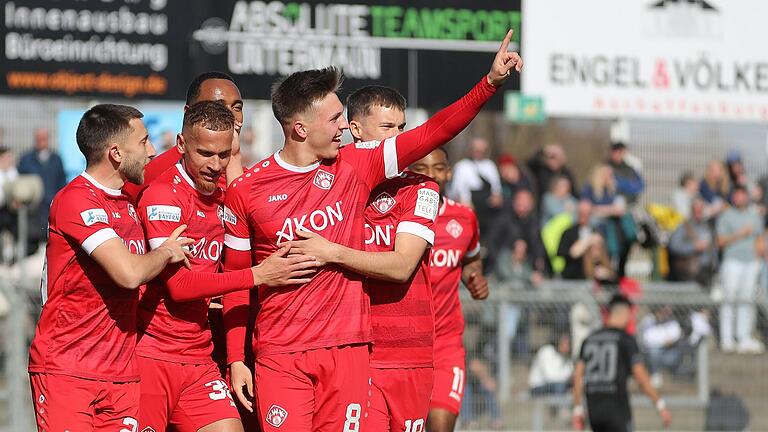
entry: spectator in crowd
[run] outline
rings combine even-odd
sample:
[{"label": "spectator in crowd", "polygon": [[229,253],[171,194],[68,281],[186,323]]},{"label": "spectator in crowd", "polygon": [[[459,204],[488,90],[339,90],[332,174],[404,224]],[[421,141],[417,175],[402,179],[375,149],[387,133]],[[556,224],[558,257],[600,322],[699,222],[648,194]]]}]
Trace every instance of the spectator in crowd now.
[{"label": "spectator in crowd", "polygon": [[737,351],[741,353],[760,353],[764,351],[764,345],[751,336],[756,317],[754,302],[756,296],[760,266],[759,258],[765,254],[762,219],[754,207],[750,206],[748,192],[743,186],[738,185],[733,188],[732,198],[733,206],[724,211],[716,221],[717,245],[723,250],[723,262],[721,268],[723,295],[723,301],[720,311],[720,328],[721,348],[726,352]]},{"label": "spectator in crowd", "polygon": [[731,186],[731,190],[737,185],[746,188],[751,197],[755,199],[755,191],[754,189],[755,185],[751,182],[747,176],[740,151],[734,150],[729,150],[726,156],[726,168]]},{"label": "spectator in crowd", "polygon": [[571,171],[566,165],[567,160],[566,155],[562,147],[558,144],[551,144],[538,151],[528,160],[527,165],[534,177],[535,181],[535,191],[539,200],[548,189],[554,176],[563,176],[568,178],[571,183],[571,192],[574,197],[578,198],[575,179]]},{"label": "spectator in crowd", "polygon": [[18,177],[18,173],[15,164],[13,152],[7,147],[0,146],[0,232],[4,231],[8,231],[15,235],[16,219],[16,213],[13,207],[13,204],[6,195],[6,187]]},{"label": "spectator in crowd", "polygon": [[571,359],[571,351],[570,336],[567,334],[562,334],[553,341],[541,347],[536,353],[529,372],[528,383],[531,395],[535,396],[546,395],[565,395],[569,388],[573,371],[573,363]]},{"label": "spectator in crowd", "polygon": [[517,159],[512,155],[508,153],[502,153],[497,159],[498,170],[500,175],[502,195],[504,203],[511,202],[518,191],[522,189],[532,190],[532,185],[531,180],[518,163]]},{"label": "spectator in crowd", "polygon": [[[495,378],[497,369],[496,360],[496,333],[494,325],[480,325],[473,350],[467,350],[467,371],[460,419],[467,429],[476,429],[478,419],[485,411],[490,416],[490,429],[501,429],[502,425],[501,411],[498,405],[497,398],[498,386]],[[502,389],[503,392],[510,389]]]},{"label": "spectator in crowd", "polygon": [[30,230],[30,253],[34,253],[36,243],[47,238],[48,214],[51,203],[55,194],[66,185],[66,178],[61,158],[49,148],[49,131],[44,128],[39,128],[34,131],[34,148],[21,156],[18,167],[18,174],[34,174],[41,177],[44,187],[43,199],[34,215],[35,222]]},{"label": "spectator in crowd", "polygon": [[494,266],[498,264],[503,265],[507,263],[500,263],[498,258],[500,253],[505,249],[509,250],[513,247],[515,240],[524,240],[528,253],[528,261],[532,270],[531,278],[537,286],[546,270],[547,263],[545,250],[541,238],[539,221],[536,215],[534,198],[530,191],[523,189],[515,195],[511,210],[507,205],[502,209],[492,226],[488,238],[490,253],[489,265]]},{"label": "spectator in crowd", "polygon": [[644,317],[640,323],[641,340],[646,356],[648,370],[651,375],[651,384],[657,389],[663,384],[662,369],[669,369],[674,375],[681,364],[682,356],[682,350],[680,345],[683,340],[683,330],[679,322],[674,316],[671,307],[667,305],[652,308],[652,313]]},{"label": "spectator in crowd", "polygon": [[176,135],[173,131],[169,130],[165,130],[161,136],[161,142],[160,153],[168,150],[173,148],[176,144]]},{"label": "spectator in crowd", "polygon": [[543,196],[543,201],[541,207],[541,225],[543,226],[552,218],[562,213],[575,213],[577,203],[571,192],[571,185],[570,181],[567,177],[558,175],[554,177],[548,191]]},{"label": "spectator in crowd", "polygon": [[706,214],[716,218],[727,206],[730,190],[730,182],[724,166],[722,162],[718,160],[710,160],[707,164],[703,177],[699,185],[699,194],[707,204]]},{"label": "spectator in crowd", "polygon": [[627,148],[624,142],[618,141],[612,143],[608,164],[612,168],[616,183],[616,191],[625,198],[628,203],[632,204],[636,203],[645,186],[644,180],[638,170],[627,162]]},{"label": "spectator in crowd", "polygon": [[675,210],[686,220],[691,217],[691,210],[693,201],[699,194],[699,184],[693,173],[687,171],[680,176],[679,186],[673,193],[672,199]]},{"label": "spectator in crowd", "polygon": [[[494,270],[498,281],[504,283],[500,286],[513,290],[531,290],[539,286],[542,278],[534,278],[534,273],[529,261],[527,245],[524,240],[519,239],[514,241],[511,252],[504,248],[499,255],[499,263]],[[518,304],[508,303],[503,305],[499,312],[506,316],[506,327],[499,329],[506,338],[514,342],[513,351],[520,353],[527,353],[529,336],[526,323],[528,310]]]},{"label": "spectator in crowd", "polygon": [[704,216],[706,203],[701,198],[695,198],[692,202],[689,212],[691,216],[672,233],[669,241],[670,263],[670,280],[677,281],[696,281],[705,286],[709,286],[716,270],[717,258],[717,249],[714,242],[710,224],[706,220]]},{"label": "spectator in crowd", "polygon": [[453,175],[451,185],[451,191],[453,198],[465,205],[473,207],[477,216],[481,235],[481,242],[485,239],[485,235],[488,231],[489,224],[493,219],[497,209],[501,206],[503,201],[500,176],[496,164],[488,156],[489,145],[487,140],[478,137],[471,139],[468,157],[458,161],[453,168]]},{"label": "spectator in crowd", "polygon": [[579,280],[591,279],[610,284],[615,278],[602,235],[592,227],[592,202],[582,199],[578,205],[576,223],[564,232],[558,248],[558,256],[565,258],[565,266],[561,276],[565,279]]},{"label": "spectator in crowd", "polygon": [[636,237],[636,228],[630,214],[627,211],[626,199],[618,193],[616,181],[611,166],[606,164],[601,164],[594,168],[591,175],[591,182],[585,186],[582,194],[583,198],[590,201],[593,205],[592,213],[598,224],[598,229],[603,235],[608,253],[612,260],[617,263],[615,267],[618,278],[624,277],[625,266],[631,246]]}]

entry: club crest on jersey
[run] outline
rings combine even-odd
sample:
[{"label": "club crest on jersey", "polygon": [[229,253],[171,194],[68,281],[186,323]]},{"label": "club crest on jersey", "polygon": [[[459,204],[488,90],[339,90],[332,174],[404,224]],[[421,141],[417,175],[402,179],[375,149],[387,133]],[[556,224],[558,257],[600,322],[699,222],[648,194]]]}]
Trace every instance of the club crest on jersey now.
[{"label": "club crest on jersey", "polygon": [[382,214],[386,213],[395,206],[396,200],[386,192],[383,192],[376,198],[372,204],[375,209]]},{"label": "club crest on jersey", "polygon": [[218,206],[217,209],[217,215],[223,227],[224,223],[224,210],[222,206]]},{"label": "club crest on jersey", "polygon": [[288,415],[287,411],[281,407],[273,404],[268,411],[266,417],[266,422],[274,427],[279,428],[283,424],[286,419]]},{"label": "club crest on jersey", "polygon": [[313,181],[314,185],[322,189],[326,190],[330,190],[333,183],[335,177],[334,174],[329,173],[321,169],[316,172],[316,173]]},{"label": "club crest on jersey", "polygon": [[137,223],[139,223],[136,210],[132,204],[128,204],[127,207],[129,216],[134,219]]},{"label": "club crest on jersey", "polygon": [[446,226],[446,230],[453,238],[457,239],[462,234],[463,230],[463,228],[460,223],[458,223],[455,219],[451,219],[447,225]]},{"label": "club crest on jersey", "polygon": [[90,226],[96,223],[108,223],[108,215],[104,209],[90,209],[84,211],[80,213],[82,219],[86,226]]}]

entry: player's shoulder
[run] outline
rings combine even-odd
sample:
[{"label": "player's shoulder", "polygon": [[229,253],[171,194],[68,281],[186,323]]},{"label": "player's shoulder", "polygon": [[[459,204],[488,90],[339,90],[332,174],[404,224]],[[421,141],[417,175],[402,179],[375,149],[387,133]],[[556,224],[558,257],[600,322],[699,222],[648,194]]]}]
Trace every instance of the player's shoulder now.
[{"label": "player's shoulder", "polygon": [[57,202],[65,203],[67,207],[85,201],[101,201],[101,194],[96,191],[97,187],[91,183],[82,176],[77,176],[58,192],[55,198]]},{"label": "player's shoulder", "polygon": [[404,184],[409,185],[420,187],[428,186],[429,187],[436,187],[437,185],[435,181],[432,178],[422,174],[407,170],[404,170],[398,177]]},{"label": "player's shoulder", "polygon": [[445,208],[445,212],[453,214],[460,217],[464,217],[471,220],[475,220],[476,216],[473,209],[465,205],[448,198],[444,198]]}]

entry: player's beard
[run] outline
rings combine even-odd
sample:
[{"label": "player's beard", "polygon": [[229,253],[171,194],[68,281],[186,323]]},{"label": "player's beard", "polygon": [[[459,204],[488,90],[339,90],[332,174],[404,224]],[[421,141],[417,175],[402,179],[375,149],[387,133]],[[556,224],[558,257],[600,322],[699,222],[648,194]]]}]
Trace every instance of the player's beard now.
[{"label": "player's beard", "polygon": [[193,181],[197,190],[205,194],[209,194],[213,192],[217,186],[217,182],[210,182],[200,177],[195,177]]},{"label": "player's beard", "polygon": [[135,159],[131,158],[126,158],[123,162],[119,167],[118,170],[123,177],[128,181],[135,184],[139,185],[143,183],[144,177],[144,169],[145,165],[144,160]]}]

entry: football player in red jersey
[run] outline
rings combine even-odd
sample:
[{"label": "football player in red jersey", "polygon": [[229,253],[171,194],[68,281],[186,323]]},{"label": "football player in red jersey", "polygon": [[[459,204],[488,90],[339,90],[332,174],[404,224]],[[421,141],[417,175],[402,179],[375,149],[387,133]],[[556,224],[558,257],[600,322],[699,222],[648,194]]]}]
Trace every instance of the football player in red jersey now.
[{"label": "football player in red jersey", "polygon": [[[364,212],[370,192],[386,179],[396,177],[400,170],[452,138],[465,127],[509,76],[512,69],[520,70],[522,63],[518,54],[507,52],[511,31],[504,40],[489,72],[466,96],[438,113],[423,125],[382,142],[357,143],[340,149],[342,131],[349,126],[343,116],[343,107],[336,93],[341,81],[340,73],[334,68],[296,72],[275,86],[272,95],[273,112],[285,131],[284,147],[232,183],[225,197],[226,254],[225,268],[235,270],[247,267],[263,259],[284,244],[298,238],[297,231],[310,230],[335,243],[359,250],[364,248]],[[362,409],[368,398],[369,384],[370,303],[362,288],[361,276],[341,266],[326,266],[300,289],[259,287],[255,333],[257,410],[264,431],[358,431],[364,419]],[[242,347],[247,321],[248,297],[235,293],[224,296],[228,357],[235,392],[242,396],[241,385],[251,381],[243,361]]]},{"label": "football player in red jersey", "polygon": [[218,273],[224,240],[223,211],[223,191],[218,184],[231,157],[235,118],[221,102],[203,101],[188,107],[185,113],[182,133],[178,137],[177,146],[182,155],[181,162],[158,177],[143,193],[139,205],[139,213],[151,248],[162,243],[169,233],[181,225],[186,225],[185,237],[192,239],[191,271],[177,266],[169,267],[142,292],[138,316],[139,340],[137,348],[141,385],[140,428],[149,427],[158,432],[165,431],[168,425],[181,432],[243,431],[242,426],[227,386],[211,356],[212,345],[207,316],[210,297],[237,290],[246,290],[260,284],[273,286],[307,283],[315,265],[311,257],[282,257],[288,253],[287,248],[267,258],[258,266],[236,272]]},{"label": "football player in red jersey", "polygon": [[435,314],[435,375],[427,427],[429,432],[453,432],[463,396],[465,377],[465,351],[462,340],[464,321],[458,294],[459,281],[463,282],[475,299],[485,299],[488,295],[488,285],[482,273],[482,262],[480,258],[479,232],[476,216],[471,209],[443,197],[445,186],[451,175],[446,151],[438,149],[410,166],[412,171],[432,177],[438,184],[441,192],[441,204],[435,224],[435,242],[431,252],[430,265]]},{"label": "football player in red jersey", "polygon": [[[365,212],[365,252],[330,243],[317,234],[299,231],[298,235],[308,240],[292,241],[292,251],[317,257],[320,262],[340,265],[368,277],[364,285],[371,301],[372,345],[370,359],[372,385],[366,430],[419,432],[424,429],[432,388],[434,323],[427,248],[434,242],[433,224],[438,211],[439,197],[437,185],[431,178],[406,171],[399,176],[384,182],[371,192]],[[346,101],[351,132],[356,142],[381,142],[402,132],[405,126],[405,99],[395,89],[379,86],[367,86],[352,93]]]},{"label": "football player in red jersey", "polygon": [[192,241],[177,239],[186,226],[179,226],[153,251],[147,252],[143,233],[135,207],[120,189],[126,181],[142,184],[144,167],[154,151],[142,120],[142,113],[130,106],[104,104],[95,106],[84,114],[78,126],[76,140],[86,160],[86,170],[58,193],[52,203],[49,221],[49,237],[42,283],[43,309],[30,350],[29,371],[38,430],[136,430],[139,405],[139,371],[134,356],[136,341],[136,316],[139,287],[156,276],[170,263],[189,263],[183,247]]}]

